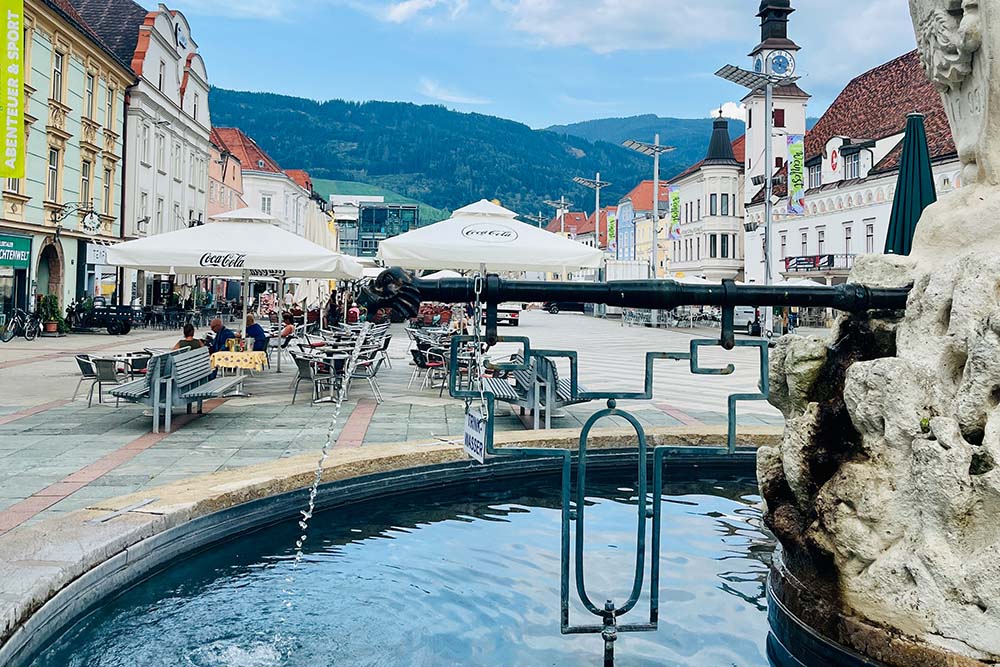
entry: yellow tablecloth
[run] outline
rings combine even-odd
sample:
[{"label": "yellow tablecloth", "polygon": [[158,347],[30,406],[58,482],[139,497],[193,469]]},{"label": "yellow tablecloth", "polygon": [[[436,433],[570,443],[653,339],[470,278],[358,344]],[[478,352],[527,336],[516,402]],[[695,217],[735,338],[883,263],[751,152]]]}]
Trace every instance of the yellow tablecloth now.
[{"label": "yellow tablecloth", "polygon": [[257,371],[263,371],[267,362],[266,352],[260,351],[232,352],[223,352],[219,351],[211,355],[211,366],[215,368],[238,369]]}]

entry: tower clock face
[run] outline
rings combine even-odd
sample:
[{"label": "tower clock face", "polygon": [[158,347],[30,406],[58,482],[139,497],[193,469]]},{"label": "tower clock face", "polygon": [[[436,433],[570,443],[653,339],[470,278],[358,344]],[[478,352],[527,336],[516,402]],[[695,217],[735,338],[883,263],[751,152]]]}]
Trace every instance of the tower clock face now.
[{"label": "tower clock face", "polygon": [[770,73],[781,76],[790,76],[794,73],[795,67],[794,57],[787,51],[776,51],[770,55],[769,60],[770,68]]}]

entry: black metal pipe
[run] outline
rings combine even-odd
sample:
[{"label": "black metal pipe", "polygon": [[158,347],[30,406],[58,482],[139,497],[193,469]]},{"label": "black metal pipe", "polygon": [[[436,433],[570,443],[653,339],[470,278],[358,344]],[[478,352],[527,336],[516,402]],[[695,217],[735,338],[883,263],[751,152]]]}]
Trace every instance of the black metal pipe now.
[{"label": "black metal pipe", "polygon": [[[794,306],[828,308],[849,312],[861,312],[867,310],[904,310],[909,289],[873,288],[857,284],[809,287],[788,286],[738,285],[730,281],[717,285],[690,285],[667,280],[639,280],[590,283],[506,280],[490,274],[486,280],[484,302],[491,304],[506,302],[566,301],[602,304],[621,307],[668,309],[683,305],[768,307],[773,306]],[[419,290],[421,300],[451,303],[467,303],[477,300],[472,278],[446,278],[438,280],[414,280],[414,286]]]}]

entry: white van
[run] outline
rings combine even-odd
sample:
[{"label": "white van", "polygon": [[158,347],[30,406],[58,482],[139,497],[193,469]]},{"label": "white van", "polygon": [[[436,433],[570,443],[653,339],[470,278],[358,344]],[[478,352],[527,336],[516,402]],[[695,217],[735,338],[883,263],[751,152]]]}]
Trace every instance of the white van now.
[{"label": "white van", "polygon": [[744,332],[749,335],[753,335],[753,325],[755,321],[760,322],[760,314],[759,309],[751,306],[736,306],[734,309],[734,329],[740,332]]}]

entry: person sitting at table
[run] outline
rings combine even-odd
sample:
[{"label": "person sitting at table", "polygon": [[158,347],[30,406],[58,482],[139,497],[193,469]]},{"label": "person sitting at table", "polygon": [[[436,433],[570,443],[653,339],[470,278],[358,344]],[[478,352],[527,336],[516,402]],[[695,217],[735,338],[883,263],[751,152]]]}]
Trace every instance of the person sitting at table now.
[{"label": "person sitting at table", "polygon": [[210,353],[214,353],[222,351],[227,351],[226,343],[230,340],[235,340],[235,334],[229,329],[224,326],[221,319],[215,317],[210,324],[210,328],[215,334],[213,339],[209,344]]},{"label": "person sitting at table", "polygon": [[283,327],[278,335],[283,341],[283,348],[286,344],[288,339],[294,336],[295,331],[294,318],[290,313],[285,313],[283,316]]},{"label": "person sitting at table", "polygon": [[268,342],[266,333],[261,325],[255,321],[254,315],[248,315],[246,321],[245,338],[253,338],[253,351],[265,351],[267,347]]},{"label": "person sitting at table", "polygon": [[183,327],[183,338],[178,341],[172,348],[174,350],[185,348],[192,350],[198,349],[203,346],[203,342],[195,338],[195,329],[192,323],[186,323]]}]

